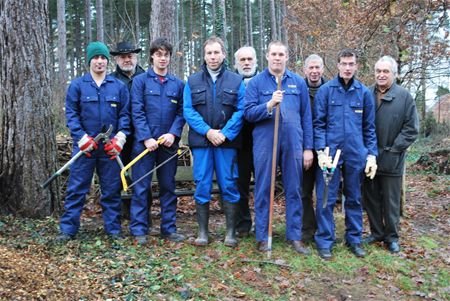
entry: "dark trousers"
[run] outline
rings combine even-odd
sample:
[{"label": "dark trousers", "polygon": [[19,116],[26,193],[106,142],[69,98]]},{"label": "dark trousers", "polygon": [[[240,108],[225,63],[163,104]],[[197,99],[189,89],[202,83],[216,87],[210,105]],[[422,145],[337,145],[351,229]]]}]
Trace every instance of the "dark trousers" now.
[{"label": "dark trousers", "polygon": [[239,172],[238,185],[240,196],[238,207],[236,223],[236,232],[250,232],[252,225],[252,219],[249,206],[250,185],[251,179],[251,173],[253,169],[253,157],[252,148],[250,144],[250,147],[244,147],[238,151],[238,170]]},{"label": "dark trousers", "polygon": [[317,228],[316,219],[313,203],[313,192],[315,183],[316,171],[318,167],[317,155],[314,155],[313,165],[307,170],[303,170],[302,197],[303,212],[302,223],[302,241],[313,241],[315,232]]},{"label": "dark trousers", "polygon": [[369,219],[371,234],[376,240],[383,241],[388,243],[398,241],[399,236],[398,234],[399,230],[400,208],[402,177],[400,176],[390,176],[378,175],[372,180],[365,178],[363,188],[363,203]]}]

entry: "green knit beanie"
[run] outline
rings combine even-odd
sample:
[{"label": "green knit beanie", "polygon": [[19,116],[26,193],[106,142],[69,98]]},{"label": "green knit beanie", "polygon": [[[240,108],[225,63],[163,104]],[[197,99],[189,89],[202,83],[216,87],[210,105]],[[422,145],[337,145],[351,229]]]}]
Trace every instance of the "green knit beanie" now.
[{"label": "green knit beanie", "polygon": [[101,42],[97,41],[95,42],[91,42],[87,47],[87,57],[88,65],[89,65],[91,60],[94,56],[101,55],[102,55],[109,61],[110,59],[108,47],[104,44]]}]

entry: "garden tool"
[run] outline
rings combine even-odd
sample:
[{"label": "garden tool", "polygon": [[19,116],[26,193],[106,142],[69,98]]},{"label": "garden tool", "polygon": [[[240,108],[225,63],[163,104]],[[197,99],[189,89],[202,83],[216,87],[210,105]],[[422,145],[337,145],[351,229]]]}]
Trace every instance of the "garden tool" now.
[{"label": "garden tool", "polygon": [[[341,152],[341,150],[337,149],[331,168],[327,168],[325,165],[322,170],[325,184],[324,186],[323,203],[323,208],[326,208],[328,199],[328,187],[333,177],[336,167],[338,163]],[[327,147],[326,146],[325,151],[326,156],[330,155],[329,154],[329,148]]]},{"label": "garden tool", "polygon": [[[77,154],[76,154],[65,164],[41,185],[42,188],[46,188],[51,182],[59,176],[74,162],[83,154],[86,152],[80,150]],[[107,131],[102,133],[99,133],[96,137],[95,135],[94,141],[97,142],[101,140],[102,139],[108,138],[111,133],[113,128],[111,124]]]}]

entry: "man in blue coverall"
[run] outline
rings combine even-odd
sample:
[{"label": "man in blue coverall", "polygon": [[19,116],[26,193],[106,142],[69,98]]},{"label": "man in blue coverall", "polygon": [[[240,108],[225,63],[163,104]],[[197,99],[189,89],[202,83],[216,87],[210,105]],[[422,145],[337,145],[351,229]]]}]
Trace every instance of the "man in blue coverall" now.
[{"label": "man in blue coverall", "polygon": [[[79,228],[81,215],[86,195],[89,191],[94,170],[97,170],[100,182],[101,194],[100,205],[101,203],[105,232],[113,239],[121,239],[121,223],[120,219],[121,205],[121,195],[120,168],[114,157],[119,155],[126,141],[126,137],[130,132],[129,92],[126,86],[119,80],[106,74],[107,66],[109,59],[109,51],[106,45],[100,42],[92,42],[87,47],[87,61],[90,67],[89,73],[72,81],[68,89],[66,100],[66,109],[67,125],[74,141],[73,155],[81,151],[85,153],[71,165],[66,197],[64,206],[65,210],[60,221],[60,229],[61,233],[57,238],[58,242],[73,239]],[[105,144],[101,141],[95,142],[93,137],[106,130],[110,125],[114,126],[110,142]]]},{"label": "man in blue coverall", "polygon": [[[256,125],[253,131],[253,150],[255,173],[255,223],[256,237],[259,251],[268,251],[268,229],[270,198],[270,191],[275,109],[275,105],[280,105],[280,119],[277,161],[281,168],[283,185],[285,190],[286,202],[286,240],[298,253],[309,254],[310,250],[301,242],[302,226],[302,202],[301,198],[302,168],[310,169],[313,158],[313,139],[311,111],[307,88],[304,79],[285,68],[288,60],[288,48],[281,41],[270,42],[267,52],[268,67],[250,81],[246,89],[245,104],[245,118]],[[276,78],[281,78],[281,90],[277,89],[277,83]]]},{"label": "man in blue coverall", "polygon": [[[135,140],[133,148],[133,158],[146,149],[152,151],[135,163],[132,171],[133,179],[137,180],[147,173],[155,166],[165,161],[174,154],[169,152],[168,148],[176,149],[185,123],[182,112],[183,106],[183,91],[184,85],[181,80],[168,73],[168,69],[172,53],[172,46],[166,39],[158,38],[150,44],[150,62],[152,66],[147,72],[139,75],[134,80],[131,93],[132,105],[132,118],[135,131]],[[176,224],[176,218],[177,198],[175,194],[175,176],[177,168],[177,160],[175,157],[156,171],[160,190],[161,220],[161,237],[178,243],[186,238],[181,234],[177,233]],[[135,238],[136,243],[143,244],[147,243],[148,223],[148,194],[151,194],[151,184],[152,176],[148,176],[135,185],[131,202],[130,219],[130,232]]]},{"label": "man in blue coverall", "polygon": [[[375,131],[375,107],[373,97],[369,90],[354,77],[357,70],[357,53],[350,49],[344,49],[338,55],[338,65],[339,75],[319,88],[314,100],[314,142],[318,157],[319,168],[316,173],[316,187],[317,199],[316,216],[318,228],[315,237],[318,253],[321,258],[328,260],[332,258],[331,250],[335,242],[335,228],[333,210],[336,202],[341,174],[343,178],[343,191],[345,198],[345,242],[350,251],[358,257],[363,257],[367,254],[361,247],[362,225],[361,185],[364,171],[368,177],[373,178],[376,171],[377,141]],[[337,149],[342,151],[337,167],[332,178],[329,183],[327,206],[323,208],[324,187],[325,183],[322,170],[324,167],[331,168],[331,158],[335,156]],[[323,150],[329,146],[329,157]]]},{"label": "man in blue coverall", "polygon": [[208,244],[209,203],[211,199],[211,191],[214,170],[221,193],[226,220],[226,230],[225,245],[232,247],[238,246],[235,234],[235,221],[238,204],[240,197],[237,181],[238,176],[237,161],[237,150],[240,146],[239,134],[243,123],[243,101],[245,89],[241,76],[226,69],[225,59],[226,53],[223,41],[217,37],[210,37],[203,45],[205,63],[202,66],[200,71],[190,76],[184,90],[184,116],[189,126],[189,142],[194,158],[193,174],[196,185],[194,196],[199,227],[199,234],[194,244],[202,246]]}]

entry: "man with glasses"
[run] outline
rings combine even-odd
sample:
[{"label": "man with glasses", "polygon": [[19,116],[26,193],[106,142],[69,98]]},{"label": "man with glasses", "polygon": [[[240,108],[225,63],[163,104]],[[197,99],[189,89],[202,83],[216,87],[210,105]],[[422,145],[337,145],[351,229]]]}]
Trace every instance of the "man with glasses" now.
[{"label": "man with glasses", "polygon": [[[357,70],[357,55],[355,51],[350,49],[345,49],[338,53],[338,76],[328,82],[319,89],[315,97],[314,106],[314,142],[318,157],[319,169],[317,169],[316,176],[317,205],[316,210],[317,223],[318,229],[315,236],[319,256],[327,261],[332,258],[331,250],[335,242],[335,228],[333,210],[336,202],[341,174],[343,178],[343,191],[345,198],[345,243],[352,253],[358,257],[363,257],[367,254],[361,247],[362,225],[361,185],[364,171],[367,177],[374,178],[376,170],[377,143],[375,131],[375,105],[372,94],[364,85],[354,77]],[[323,209],[325,183],[322,168],[331,168],[331,159],[339,148],[342,152],[336,170],[328,185],[328,194],[327,205]],[[327,146],[330,151],[330,156],[323,151]]]},{"label": "man with glasses", "polygon": [[[150,46],[150,58],[151,68],[145,73],[138,76],[134,81],[131,94],[133,123],[135,128],[135,141],[133,147],[133,158],[146,149],[152,151],[134,164],[132,176],[134,180],[139,179],[150,171],[155,166],[167,160],[172,154],[166,148],[177,148],[184,124],[182,109],[183,105],[183,91],[184,85],[181,80],[168,73],[168,69],[172,53],[172,46],[167,40],[159,38],[152,42]],[[176,216],[177,198],[175,192],[175,176],[177,168],[177,159],[174,158],[157,170],[157,175],[160,192],[161,218],[161,237],[170,241],[179,242],[186,238],[181,234],[177,233],[176,222]],[[147,200],[148,196],[151,192],[151,186],[152,176],[148,176],[135,185],[131,205],[130,233],[134,236],[136,244],[143,244],[147,243],[148,223],[148,214],[149,208]]]}]

